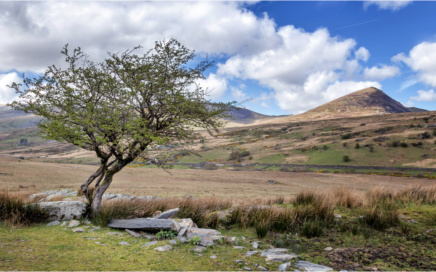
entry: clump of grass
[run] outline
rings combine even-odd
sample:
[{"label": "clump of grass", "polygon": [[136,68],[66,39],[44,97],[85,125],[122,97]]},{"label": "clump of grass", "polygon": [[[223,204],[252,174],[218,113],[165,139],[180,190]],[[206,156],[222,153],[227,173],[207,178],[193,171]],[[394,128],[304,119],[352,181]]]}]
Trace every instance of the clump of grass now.
[{"label": "clump of grass", "polygon": [[340,188],[332,192],[331,195],[330,199],[334,199],[336,201],[336,205],[348,208],[353,208],[362,207],[364,203],[364,199],[362,195],[354,191],[348,190],[344,188]]},{"label": "clump of grass", "polygon": [[270,221],[265,218],[266,219],[261,219],[258,221],[256,221],[254,225],[256,234],[258,238],[264,238],[267,234],[270,228],[271,223],[270,222]]},{"label": "clump of grass", "polygon": [[20,227],[29,226],[33,224],[45,222],[49,216],[47,211],[41,208],[38,204],[34,203],[28,203],[24,197],[24,195],[18,194],[11,194],[5,191],[0,191],[0,222],[4,222],[7,226],[12,227]]},{"label": "clump of grass", "polygon": [[377,230],[381,231],[393,226],[396,226],[399,222],[399,213],[398,208],[394,203],[386,202],[383,203],[378,203],[366,210],[362,219],[361,218],[362,222],[371,227]]},{"label": "clump of grass", "polygon": [[301,227],[300,230],[302,235],[308,238],[318,237],[322,236],[323,232],[324,232],[325,224],[320,220],[314,219],[316,220],[309,220],[305,222],[304,223]]}]

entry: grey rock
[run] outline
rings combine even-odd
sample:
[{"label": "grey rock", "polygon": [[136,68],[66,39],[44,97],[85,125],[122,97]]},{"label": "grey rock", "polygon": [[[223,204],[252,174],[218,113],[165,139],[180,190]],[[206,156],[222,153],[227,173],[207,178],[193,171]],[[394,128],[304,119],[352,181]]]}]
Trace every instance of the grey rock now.
[{"label": "grey rock", "polygon": [[168,210],[152,218],[159,219],[168,219],[175,215],[179,210],[179,208],[175,208],[175,209]]},{"label": "grey rock", "polygon": [[142,247],[147,247],[153,245],[157,243],[157,241],[154,241],[147,243],[141,246]]},{"label": "grey rock", "polygon": [[58,220],[54,220],[56,221],[53,221],[47,224],[47,226],[53,226],[60,225],[60,222]]},{"label": "grey rock", "polygon": [[245,261],[237,259],[238,260],[235,260],[236,263],[241,264],[245,263]]},{"label": "grey rock", "polygon": [[327,251],[331,251],[334,249],[331,247],[327,247],[323,250]]},{"label": "grey rock", "polygon": [[154,240],[156,240],[156,238],[153,234],[141,231],[140,230],[140,234],[143,235],[141,236],[147,239]]},{"label": "grey rock", "polygon": [[61,223],[63,224],[59,225],[63,227],[66,226],[67,226],[68,223],[69,222],[65,221]]},{"label": "grey rock", "polygon": [[199,246],[195,246],[197,247],[192,248],[192,251],[199,253],[202,253],[205,249],[206,251],[206,247]]},{"label": "grey rock", "polygon": [[213,246],[215,241],[217,241],[223,238],[224,238],[219,231],[211,229],[195,228],[185,228],[180,231],[177,237],[179,241],[183,242],[182,243],[186,242],[196,236],[200,238],[200,245],[203,246]]},{"label": "grey rock", "polygon": [[162,230],[166,231],[170,230],[174,231],[179,232],[180,228],[179,224],[175,221],[170,219],[165,219],[143,218],[137,218],[135,219],[124,219],[116,220],[112,219],[108,225],[109,227],[114,228],[121,229],[140,230],[156,232]]},{"label": "grey rock", "polygon": [[138,238],[143,236],[139,233],[128,229],[126,229],[126,233],[127,232],[133,237],[135,237]]},{"label": "grey rock", "polygon": [[193,221],[191,218],[187,218],[183,219],[175,219],[175,221],[179,224],[181,229],[186,228],[197,228],[197,226]]},{"label": "grey rock", "polygon": [[297,258],[297,255],[293,254],[282,254],[278,253],[280,254],[271,255],[266,258],[265,261],[271,261],[280,262],[289,261],[289,260]]},{"label": "grey rock", "polygon": [[247,251],[245,254],[245,256],[250,257],[259,252],[260,251],[254,250],[252,251]]},{"label": "grey rock", "polygon": [[277,184],[278,182],[274,180],[269,180],[267,181],[266,182],[266,183],[273,184]]},{"label": "grey rock", "polygon": [[173,248],[169,245],[165,245],[167,246],[161,246],[154,249],[159,252],[163,252],[171,250]]},{"label": "grey rock", "polygon": [[86,210],[86,203],[79,201],[58,201],[54,202],[42,202],[38,204],[41,208],[48,210],[49,215],[48,221],[61,220],[80,219]]},{"label": "grey rock", "polygon": [[246,249],[246,247],[240,246],[235,246],[232,248],[237,249]]},{"label": "grey rock", "polygon": [[279,271],[289,271],[291,267],[291,263],[289,262],[285,262],[287,263],[283,263],[279,265],[278,270]]},{"label": "grey rock", "polygon": [[218,257],[215,255],[210,256],[211,259],[214,259]]},{"label": "grey rock", "polygon": [[83,236],[84,239],[92,240],[96,240],[100,238],[93,237],[89,237]]},{"label": "grey rock", "polygon": [[334,214],[335,218],[341,218],[343,217],[339,214]]},{"label": "grey rock", "polygon": [[259,252],[260,251],[248,251],[247,253],[246,251],[246,256],[249,257],[250,257],[255,254]]},{"label": "grey rock", "polygon": [[100,227],[93,226],[91,230],[89,231],[92,232],[93,232],[100,229]]},{"label": "grey rock", "polygon": [[34,200],[35,198],[39,198],[41,199],[37,202],[46,202],[58,197],[68,197],[77,196],[77,191],[69,189],[63,189],[65,190],[48,191],[37,193],[29,196],[30,200]]},{"label": "grey rock", "polygon": [[241,236],[242,241],[243,240],[245,240],[247,239],[243,236]]},{"label": "grey rock", "polygon": [[108,232],[107,235],[113,235],[111,236],[116,235],[121,236],[125,234],[118,232]]},{"label": "grey rock", "polygon": [[232,243],[236,243],[236,237],[227,237],[225,238],[226,242]]},{"label": "grey rock", "polygon": [[230,220],[231,214],[233,213],[234,209],[230,209],[226,210],[215,212],[219,220],[224,223],[228,223]]},{"label": "grey rock", "polygon": [[85,219],[83,222],[83,224],[88,225],[92,224],[91,223],[88,219]]},{"label": "grey rock", "polygon": [[77,233],[81,233],[85,232],[85,229],[81,228],[76,228],[72,229],[72,232]]},{"label": "grey rock", "polygon": [[242,267],[242,269],[248,271],[252,271],[252,269],[248,267]]},{"label": "grey rock", "polygon": [[259,242],[253,242],[252,244],[253,248],[258,249],[259,247]]},{"label": "grey rock", "polygon": [[259,271],[268,271],[268,269],[264,267],[259,265],[258,268]]},{"label": "grey rock", "polygon": [[130,246],[130,244],[124,241],[123,241],[119,243],[119,245],[126,246]]},{"label": "grey rock", "polygon": [[80,221],[76,220],[71,220],[68,225],[68,227],[73,228],[71,227],[76,227],[80,225]]},{"label": "grey rock", "polygon": [[177,243],[177,241],[175,240],[169,240],[169,243],[172,245],[176,245]]},{"label": "grey rock", "polygon": [[268,249],[261,252],[261,256],[266,256],[275,254],[282,253],[289,251],[289,249],[283,248],[271,248],[273,249]]},{"label": "grey rock", "polygon": [[325,271],[329,271],[333,270],[332,268],[320,265],[315,264],[305,261],[299,261],[295,263],[295,266],[303,271],[313,272],[315,271],[319,271],[323,272]]}]

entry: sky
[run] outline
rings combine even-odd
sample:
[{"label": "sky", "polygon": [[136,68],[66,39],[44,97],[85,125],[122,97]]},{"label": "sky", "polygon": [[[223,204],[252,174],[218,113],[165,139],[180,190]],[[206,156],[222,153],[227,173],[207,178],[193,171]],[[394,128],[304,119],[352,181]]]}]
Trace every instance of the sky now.
[{"label": "sky", "polygon": [[264,114],[275,115],[298,114],[355,91],[368,87],[376,87],[406,106],[436,110],[436,25],[435,21],[436,2],[426,1],[234,1],[227,2],[217,1],[153,1],[108,1],[0,1],[0,104],[10,103],[18,97],[7,85],[13,82],[20,82],[23,72],[27,76],[39,76],[51,65],[62,65],[64,58],[59,52],[66,43],[71,49],[80,46],[94,61],[101,61],[107,56],[107,52],[121,52],[139,45],[150,50],[156,41],[174,38],[196,52],[199,59],[207,57],[215,62],[215,66],[205,73],[206,79],[199,82],[200,86],[207,87],[211,101],[236,101],[241,106]]}]

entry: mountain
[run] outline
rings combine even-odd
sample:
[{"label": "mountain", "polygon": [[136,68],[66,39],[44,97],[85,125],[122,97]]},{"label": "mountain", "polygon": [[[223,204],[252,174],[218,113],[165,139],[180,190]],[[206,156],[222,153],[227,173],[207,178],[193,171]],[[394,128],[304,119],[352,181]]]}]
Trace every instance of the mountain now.
[{"label": "mountain", "polygon": [[311,119],[316,118],[328,119],[375,115],[411,112],[413,111],[404,106],[399,102],[393,99],[377,88],[370,87],[351,93],[299,115],[297,116]]},{"label": "mountain", "polygon": [[231,116],[225,120],[237,123],[244,124],[248,124],[252,123],[257,120],[262,119],[274,117],[272,116],[262,114],[243,108],[233,107],[232,110],[227,113],[227,114]]},{"label": "mountain", "polygon": [[408,109],[412,112],[424,112],[429,111],[424,109],[413,107],[408,107]]}]

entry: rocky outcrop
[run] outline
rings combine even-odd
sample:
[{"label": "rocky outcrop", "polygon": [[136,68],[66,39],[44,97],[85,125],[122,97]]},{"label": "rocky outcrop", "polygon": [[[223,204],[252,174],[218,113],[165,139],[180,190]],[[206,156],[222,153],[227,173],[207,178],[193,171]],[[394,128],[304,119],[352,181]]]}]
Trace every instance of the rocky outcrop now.
[{"label": "rocky outcrop", "polygon": [[109,227],[119,229],[139,230],[151,232],[157,232],[161,230],[167,231],[170,230],[177,232],[180,230],[180,226],[175,220],[167,219],[142,218],[137,218],[135,219],[124,219],[116,220],[112,219],[108,225]]},{"label": "rocky outcrop", "polygon": [[219,240],[223,238],[224,238],[219,231],[211,229],[195,228],[183,228],[179,233],[177,237],[180,242],[184,243],[195,237],[199,237],[200,241],[199,245],[204,246],[213,246],[215,241]]},{"label": "rocky outcrop", "polygon": [[175,215],[179,210],[179,208],[175,208],[175,209],[168,210],[159,214],[158,215],[153,217],[153,218],[158,219],[168,219]]},{"label": "rocky outcrop", "polygon": [[80,219],[86,210],[86,203],[79,201],[58,201],[54,202],[43,202],[39,203],[40,207],[47,210],[49,212],[49,216],[48,220],[50,221],[61,220]]}]

